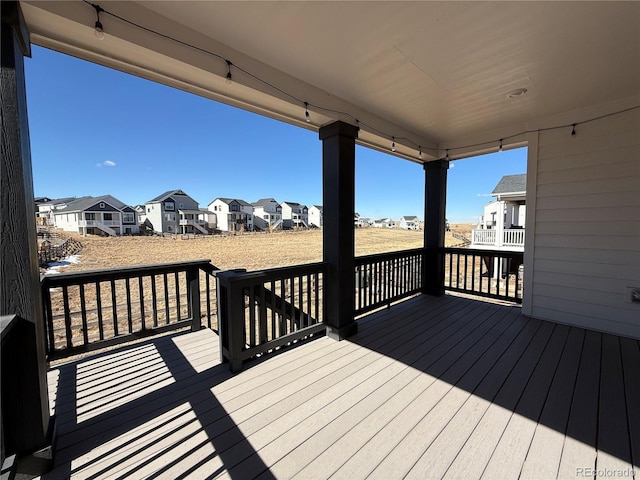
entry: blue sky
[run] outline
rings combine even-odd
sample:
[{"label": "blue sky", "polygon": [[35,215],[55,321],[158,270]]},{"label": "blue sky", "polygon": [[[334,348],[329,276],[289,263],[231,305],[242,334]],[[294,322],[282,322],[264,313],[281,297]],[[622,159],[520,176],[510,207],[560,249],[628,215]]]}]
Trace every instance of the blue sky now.
[{"label": "blue sky", "polygon": [[[180,188],[199,202],[203,208],[216,197],[240,198],[249,202],[265,197],[273,197],[280,201],[294,201],[309,205],[322,203],[321,146],[317,133],[296,127],[39,47],[33,47],[33,58],[26,60],[27,95],[35,196],[61,197],[110,194],[131,205],[143,203],[165,191]],[[361,215],[376,218],[386,216],[397,219],[403,215],[423,216],[424,172],[420,165],[362,147],[356,147],[356,209]],[[447,216],[450,222],[473,222],[481,212],[483,205],[489,201],[488,195],[504,174],[526,173],[526,148],[452,162],[448,177]]]}]

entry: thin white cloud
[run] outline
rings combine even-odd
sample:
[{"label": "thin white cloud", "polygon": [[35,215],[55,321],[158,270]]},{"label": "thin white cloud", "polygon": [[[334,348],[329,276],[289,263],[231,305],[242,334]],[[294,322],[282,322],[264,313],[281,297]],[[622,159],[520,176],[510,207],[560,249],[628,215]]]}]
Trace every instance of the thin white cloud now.
[{"label": "thin white cloud", "polygon": [[101,163],[97,163],[96,166],[97,167],[99,168],[103,166],[111,167],[115,167],[116,165],[116,163],[110,160],[107,160]]}]

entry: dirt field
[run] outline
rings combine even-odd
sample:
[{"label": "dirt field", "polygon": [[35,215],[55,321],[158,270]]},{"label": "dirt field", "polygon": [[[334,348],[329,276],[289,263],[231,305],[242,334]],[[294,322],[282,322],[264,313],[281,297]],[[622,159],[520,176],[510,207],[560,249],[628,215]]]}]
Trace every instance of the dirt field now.
[{"label": "dirt field", "polygon": [[[82,271],[138,265],[155,264],[188,260],[207,259],[221,269],[246,268],[248,271],[322,261],[322,230],[311,230],[297,232],[290,231],[274,233],[247,233],[234,236],[212,236],[187,239],[164,237],[118,237],[76,236],[84,246],[80,254],[80,263],[62,267],[62,272]],[[423,246],[423,231],[410,231],[395,229],[362,228],[356,230],[356,256],[415,248]],[[472,225],[468,224],[451,225],[452,231],[446,234],[446,246],[455,246],[461,244],[460,240],[453,237],[452,232],[462,233],[469,238]]]}]

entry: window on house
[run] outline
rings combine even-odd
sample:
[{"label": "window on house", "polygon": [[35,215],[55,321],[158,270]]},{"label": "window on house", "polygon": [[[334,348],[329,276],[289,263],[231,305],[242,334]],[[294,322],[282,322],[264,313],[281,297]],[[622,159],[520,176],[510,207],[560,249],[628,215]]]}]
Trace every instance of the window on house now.
[{"label": "window on house", "polygon": [[95,220],[95,213],[91,213],[87,212],[89,213],[85,213],[85,220]]},{"label": "window on house", "polygon": [[104,213],[103,215],[103,219],[106,221],[111,221],[112,219],[112,214],[110,213]]},{"label": "window on house", "polygon": [[147,213],[150,213],[151,211],[151,207],[147,207]]},{"label": "window on house", "polygon": [[165,217],[166,221],[175,221],[176,218],[174,213],[165,213]]},{"label": "window on house", "polygon": [[238,205],[231,205],[231,211],[237,211],[239,210]]},{"label": "window on house", "polygon": [[99,207],[99,208],[103,209],[107,207],[106,206],[104,202],[100,202]]},{"label": "window on house", "polygon": [[134,214],[132,213],[123,213],[123,223],[134,223]]},{"label": "window on house", "polygon": [[176,210],[175,209],[175,203],[173,202],[165,202],[165,210],[170,211]]}]

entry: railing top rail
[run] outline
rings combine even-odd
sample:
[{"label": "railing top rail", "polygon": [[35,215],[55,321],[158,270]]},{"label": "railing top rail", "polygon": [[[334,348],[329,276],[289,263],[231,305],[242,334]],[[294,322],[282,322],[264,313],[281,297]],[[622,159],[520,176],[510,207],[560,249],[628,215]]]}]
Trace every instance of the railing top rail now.
[{"label": "railing top rail", "polygon": [[384,260],[390,259],[399,258],[411,255],[420,254],[426,250],[423,248],[416,248],[414,249],[410,249],[391,252],[380,253],[378,254],[373,254],[355,257],[355,265],[357,266],[371,261]]},{"label": "railing top rail", "polygon": [[523,256],[523,252],[515,250],[505,250],[485,249],[463,248],[445,247],[441,250],[446,253],[451,253],[484,256],[513,257],[518,257]]},{"label": "railing top rail", "polygon": [[250,285],[259,282],[266,282],[272,280],[277,280],[282,278],[315,273],[320,272],[325,273],[328,265],[322,261],[315,263],[275,268],[263,270],[247,272],[241,271],[222,271],[219,273],[233,272],[234,276],[230,280],[234,282],[239,282],[240,285],[245,284]]},{"label": "railing top rail", "polygon": [[74,272],[52,275],[45,275],[41,277],[41,282],[43,286],[48,286],[52,287],[66,285],[71,285],[95,281],[105,281],[119,279],[131,278],[162,273],[170,273],[182,271],[190,267],[197,267],[208,272],[219,269],[212,265],[208,259],[166,263],[162,264],[144,265],[134,266],[115,269],[104,269],[80,272]]}]

